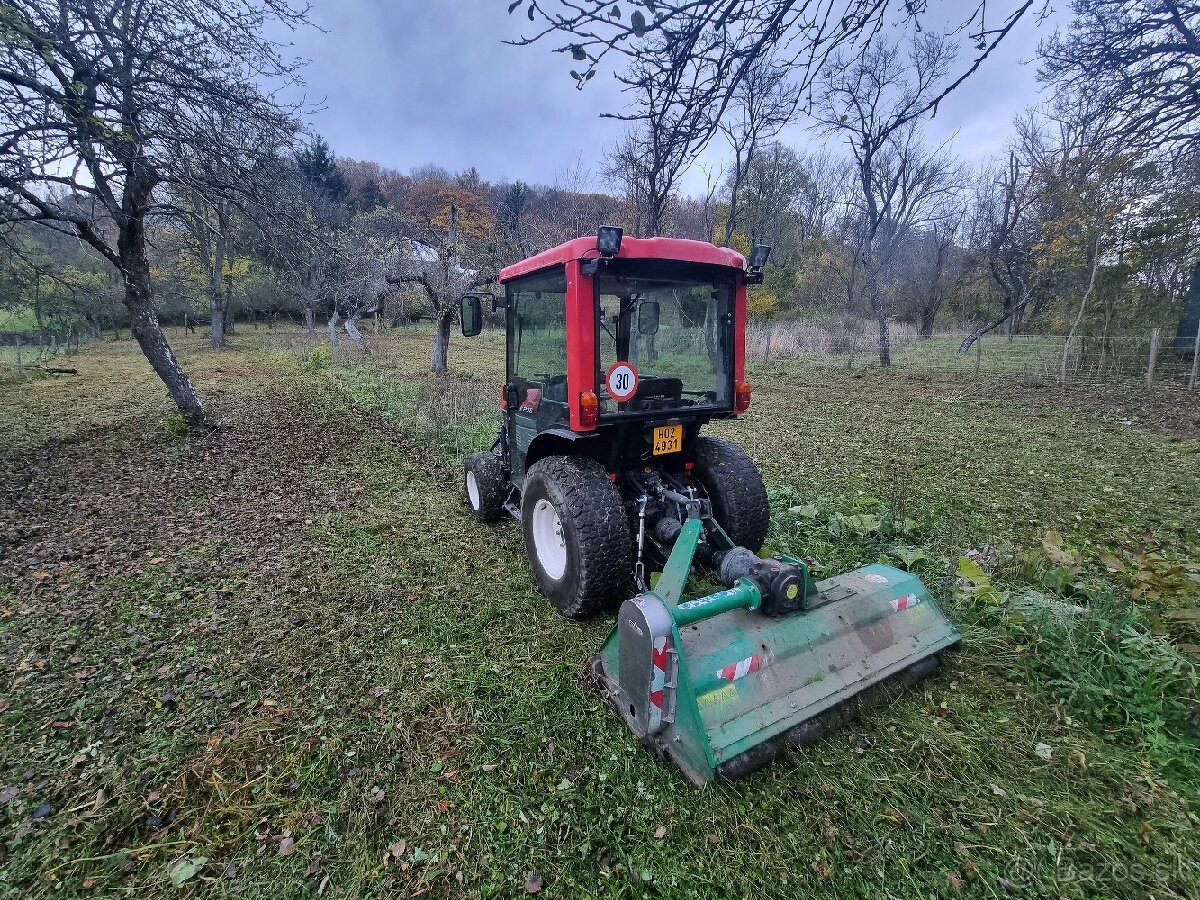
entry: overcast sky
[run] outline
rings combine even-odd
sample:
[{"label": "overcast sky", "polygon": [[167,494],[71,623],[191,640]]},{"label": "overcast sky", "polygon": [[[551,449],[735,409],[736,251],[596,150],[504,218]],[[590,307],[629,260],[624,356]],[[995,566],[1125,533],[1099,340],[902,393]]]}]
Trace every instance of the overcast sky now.
[{"label": "overcast sky", "polygon": [[[403,172],[430,162],[455,171],[474,165],[485,179],[549,184],[581,161],[585,169],[596,170],[599,157],[620,136],[621,123],[600,118],[600,112],[620,110],[626,101],[610,74],[602,73],[580,92],[568,74],[572,64],[567,55],[552,53],[553,44],[511,48],[501,41],[519,35],[524,16],[507,16],[505,0],[313,0],[314,20],[326,33],[310,29],[292,36],[295,52],[311,61],[304,74],[308,99],[324,107],[310,116],[313,128],[326,137],[337,156],[368,159]],[[951,96],[927,127],[932,141],[952,139],[955,152],[971,162],[1001,151],[1015,114],[1037,100],[1035,45],[1066,17],[1057,13],[1038,27],[1031,16],[1017,26],[985,66]],[[720,166],[720,147],[712,148],[684,182],[685,191],[700,192],[704,183],[703,167]],[[796,146],[818,141],[800,123],[783,134],[786,141]]]}]

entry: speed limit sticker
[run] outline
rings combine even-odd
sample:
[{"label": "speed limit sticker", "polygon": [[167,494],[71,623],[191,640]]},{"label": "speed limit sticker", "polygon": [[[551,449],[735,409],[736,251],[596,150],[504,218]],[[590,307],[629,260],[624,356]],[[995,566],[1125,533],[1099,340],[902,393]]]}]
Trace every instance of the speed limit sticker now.
[{"label": "speed limit sticker", "polygon": [[631,363],[624,361],[618,361],[608,368],[606,376],[606,384],[609,394],[615,399],[621,402],[626,401],[636,393],[638,385],[638,374],[635,366]]}]

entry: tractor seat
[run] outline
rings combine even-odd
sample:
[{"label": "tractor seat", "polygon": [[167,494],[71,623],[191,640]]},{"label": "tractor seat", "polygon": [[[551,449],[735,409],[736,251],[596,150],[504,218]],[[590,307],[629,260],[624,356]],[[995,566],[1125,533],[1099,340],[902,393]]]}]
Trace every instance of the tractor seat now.
[{"label": "tractor seat", "polygon": [[652,376],[643,376],[638,385],[638,394],[643,396],[662,397],[674,399],[679,399],[682,395],[683,386],[681,378]]},{"label": "tractor seat", "polygon": [[683,385],[680,377],[670,377],[642,376],[639,382],[637,394],[628,403],[627,408],[631,410],[648,409],[656,409],[668,405],[663,401],[679,401],[682,396]]}]

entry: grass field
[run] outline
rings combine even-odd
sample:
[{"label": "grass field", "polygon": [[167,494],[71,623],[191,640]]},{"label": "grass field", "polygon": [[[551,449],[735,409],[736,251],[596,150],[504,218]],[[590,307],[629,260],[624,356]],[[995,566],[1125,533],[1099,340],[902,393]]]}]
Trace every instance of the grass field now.
[{"label": "grass field", "polygon": [[81,374],[0,384],[0,897],[372,897],[376,896],[853,897],[1192,897],[1200,895],[1200,707],[1195,655],[1200,653],[1200,403],[1190,394],[1069,393],[910,372],[853,372],[788,363],[753,367],[754,402],[745,420],[712,429],[739,438],[764,469],[774,505],[770,548],[817,556],[829,574],[882,558],[921,573],[965,638],[940,675],[853,726],[747,780],[698,790],[644,752],[584,682],[580,671],[611,623],[570,624],[533,590],[516,525],[479,526],[458,498],[456,456],[488,441],[504,356],[495,335],[452,342],[450,375],[428,376],[428,333],[398,332],[375,341],[370,360],[321,351],[307,334],[243,334],[221,355],[205,351],[200,337],[171,336],[221,427],[187,434],[131,341],[97,343],[72,359]]}]

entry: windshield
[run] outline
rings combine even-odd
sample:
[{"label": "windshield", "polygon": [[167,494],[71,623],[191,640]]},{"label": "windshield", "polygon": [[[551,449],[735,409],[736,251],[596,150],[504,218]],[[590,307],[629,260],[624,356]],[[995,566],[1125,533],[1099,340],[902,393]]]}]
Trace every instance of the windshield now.
[{"label": "windshield", "polygon": [[699,407],[726,408],[731,405],[731,350],[729,343],[734,285],[732,273],[721,268],[659,260],[617,260],[605,266],[596,274],[598,373],[600,413],[683,410]]}]

